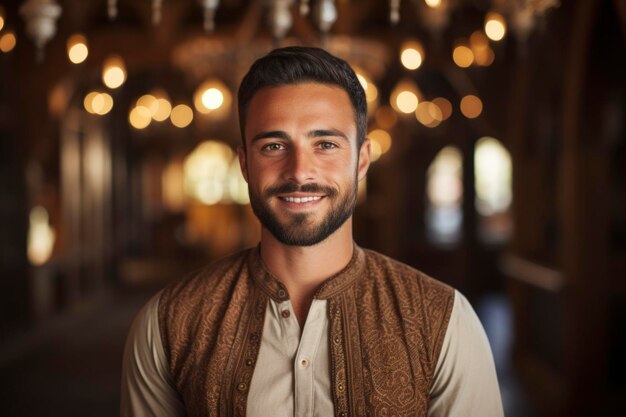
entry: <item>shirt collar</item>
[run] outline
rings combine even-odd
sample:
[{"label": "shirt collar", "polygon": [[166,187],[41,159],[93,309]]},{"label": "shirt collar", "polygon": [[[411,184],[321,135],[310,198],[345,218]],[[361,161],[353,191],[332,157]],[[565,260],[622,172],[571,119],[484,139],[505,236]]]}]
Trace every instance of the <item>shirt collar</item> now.
[{"label": "shirt collar", "polygon": [[[339,272],[322,282],[322,283],[314,295],[314,299],[327,299],[341,292],[347,288],[354,282],[357,277],[361,275],[365,268],[365,255],[363,250],[355,244],[352,257],[348,264]],[[256,248],[252,249],[248,261],[249,272],[253,279],[261,288],[265,292],[276,302],[282,302],[289,299],[289,295],[286,288],[282,282],[268,271],[260,255],[260,244]]]}]

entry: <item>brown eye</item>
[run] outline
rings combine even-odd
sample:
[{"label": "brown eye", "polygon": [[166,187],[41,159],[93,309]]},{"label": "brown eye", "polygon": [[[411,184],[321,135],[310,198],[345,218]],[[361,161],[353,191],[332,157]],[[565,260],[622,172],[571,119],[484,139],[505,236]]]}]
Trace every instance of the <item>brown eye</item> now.
[{"label": "brown eye", "polygon": [[321,149],[328,150],[332,149],[337,148],[337,145],[331,142],[322,142],[319,145]]},{"label": "brown eye", "polygon": [[266,145],[261,149],[265,150],[270,151],[277,151],[283,149],[283,145],[278,143],[271,143]]}]

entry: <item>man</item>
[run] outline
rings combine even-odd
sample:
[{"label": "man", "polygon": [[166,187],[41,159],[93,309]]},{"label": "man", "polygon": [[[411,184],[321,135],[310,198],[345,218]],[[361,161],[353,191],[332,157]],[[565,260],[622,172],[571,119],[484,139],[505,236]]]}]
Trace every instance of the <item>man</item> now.
[{"label": "man", "polygon": [[364,92],[351,68],[343,61],[318,48],[291,47],[276,50],[254,63],[239,89],[239,115],[243,143],[239,151],[240,166],[247,181],[252,207],[262,224],[261,245],[216,262],[163,290],[144,307],[131,329],[123,362],[122,416],[428,416],[502,416],[502,409],[492,358],[482,327],[466,299],[454,290],[405,265],[377,253],[359,248],[352,240],[352,219],[358,182],[365,177],[370,161],[370,144],[366,136],[367,112]]}]

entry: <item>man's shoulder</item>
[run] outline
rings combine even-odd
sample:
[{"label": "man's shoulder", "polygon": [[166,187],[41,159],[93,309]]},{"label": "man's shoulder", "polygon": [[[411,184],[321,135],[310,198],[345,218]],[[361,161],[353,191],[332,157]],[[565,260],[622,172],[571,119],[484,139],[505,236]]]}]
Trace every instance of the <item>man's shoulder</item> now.
[{"label": "man's shoulder", "polygon": [[247,260],[255,248],[248,248],[213,261],[202,267],[193,271],[182,278],[171,283],[163,289],[161,298],[166,297],[170,300],[179,299],[186,299],[190,297],[203,297],[208,294],[214,293],[220,287],[229,286],[239,279],[242,275],[246,273],[247,265]]},{"label": "man's shoulder", "polygon": [[366,259],[367,267],[369,271],[369,275],[375,279],[384,280],[397,285],[415,286],[448,293],[453,293],[454,289],[441,281],[430,276],[414,267],[383,254],[370,249],[363,249]]}]

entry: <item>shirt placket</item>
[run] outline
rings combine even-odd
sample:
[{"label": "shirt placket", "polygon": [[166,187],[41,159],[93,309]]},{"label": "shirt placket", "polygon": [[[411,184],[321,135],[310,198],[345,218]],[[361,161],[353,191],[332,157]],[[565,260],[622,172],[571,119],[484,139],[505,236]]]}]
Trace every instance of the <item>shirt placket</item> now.
[{"label": "shirt placket", "polygon": [[309,311],[294,360],[294,408],[296,417],[312,417],[314,412],[315,379],[314,370],[314,366],[317,359],[317,352],[322,338],[323,328],[324,312],[325,312],[323,303],[318,300],[314,300]]}]

